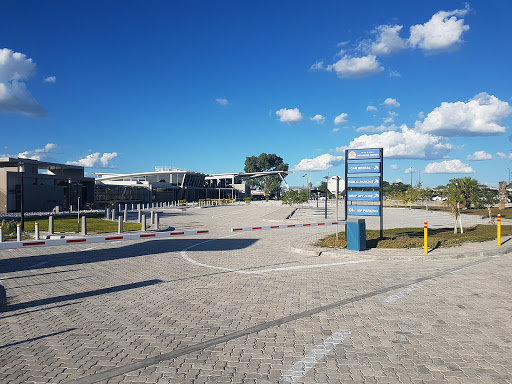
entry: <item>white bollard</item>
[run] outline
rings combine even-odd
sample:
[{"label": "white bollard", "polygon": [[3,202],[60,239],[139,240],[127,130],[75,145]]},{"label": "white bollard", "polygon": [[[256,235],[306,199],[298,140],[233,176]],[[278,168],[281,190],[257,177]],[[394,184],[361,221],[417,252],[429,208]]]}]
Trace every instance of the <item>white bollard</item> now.
[{"label": "white bollard", "polygon": [[123,219],[120,215],[118,218],[118,233],[123,233]]},{"label": "white bollard", "polygon": [[159,213],[157,212],[156,211],[155,216],[154,228],[157,230],[159,229]]},{"label": "white bollard", "polygon": [[106,212],[105,217],[108,221],[111,217],[110,208],[106,208]]},{"label": "white bollard", "polygon": [[83,235],[87,235],[87,231],[86,216],[82,216],[82,230],[81,234]]},{"label": "white bollard", "polygon": [[127,211],[125,206],[125,208],[123,217],[123,221],[126,222],[127,222],[127,216],[128,212]]},{"label": "white bollard", "polygon": [[19,224],[17,224],[17,240],[18,242],[21,241],[21,225]]},{"label": "white bollard", "polygon": [[144,215],[146,214],[142,215],[141,220],[141,230],[145,232],[146,230],[146,215]]},{"label": "white bollard", "polygon": [[153,226],[154,224],[154,217],[155,211],[152,210],[150,213],[150,225]]},{"label": "white bollard", "polygon": [[0,242],[3,242],[4,240],[3,228],[4,227],[0,226]]},{"label": "white bollard", "polygon": [[51,235],[55,234],[54,225],[54,218],[51,214],[49,217],[49,222],[48,231],[50,235]]},{"label": "white bollard", "polygon": [[35,222],[35,239],[38,240],[39,240],[40,237],[39,224],[38,222]]}]

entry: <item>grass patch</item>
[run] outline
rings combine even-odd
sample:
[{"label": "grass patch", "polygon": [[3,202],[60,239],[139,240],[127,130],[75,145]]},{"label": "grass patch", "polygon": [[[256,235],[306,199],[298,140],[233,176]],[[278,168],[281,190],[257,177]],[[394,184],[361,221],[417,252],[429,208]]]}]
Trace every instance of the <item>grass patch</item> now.
[{"label": "grass patch", "polygon": [[[87,233],[102,233],[117,232],[118,228],[118,221],[108,221],[102,219],[103,215],[99,214],[86,214],[87,220]],[[81,220],[79,226],[77,216],[62,216],[60,217],[54,217],[54,229],[56,233],[77,233],[81,232]],[[35,232],[35,222],[39,222],[39,228],[41,232],[48,232],[49,221],[47,215],[46,217],[36,218],[32,218],[25,220],[25,232]],[[141,229],[141,225],[137,223],[123,223],[123,231],[137,231]],[[15,221],[14,232],[4,232],[4,239],[16,239],[16,224],[20,224],[20,221]],[[29,236],[24,235],[23,238],[28,238]]]},{"label": "grass patch", "polygon": [[[434,229],[429,229],[428,236],[428,248],[433,249],[441,247],[447,247],[456,246],[466,242],[481,242],[497,239],[497,230],[495,225],[478,225],[474,227],[469,227],[464,229],[464,234],[454,234],[452,229],[448,228]],[[415,248],[423,248],[424,244],[423,233],[423,228],[397,228],[383,230],[383,238],[379,239],[379,230],[369,230],[366,232],[367,248],[400,248],[404,249]],[[335,234],[330,235],[314,244],[317,246],[333,248],[345,248],[347,245],[344,232],[339,232],[339,239],[337,242]],[[512,235],[512,225],[501,225],[502,236],[507,236]]]}]

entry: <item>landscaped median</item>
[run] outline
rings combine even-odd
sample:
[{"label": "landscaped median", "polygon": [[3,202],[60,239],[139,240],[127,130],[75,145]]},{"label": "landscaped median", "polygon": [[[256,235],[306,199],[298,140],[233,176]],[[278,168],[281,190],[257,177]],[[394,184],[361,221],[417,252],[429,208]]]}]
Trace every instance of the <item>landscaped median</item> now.
[{"label": "landscaped median", "polygon": [[[428,247],[430,250],[441,247],[451,247],[460,245],[467,242],[481,242],[493,240],[497,239],[497,229],[495,225],[476,225],[478,226],[464,228],[464,234],[459,233],[455,234],[452,228],[428,229]],[[423,228],[396,228],[383,230],[383,238],[379,239],[379,230],[366,230],[366,241],[368,249],[377,248],[412,249],[413,248],[423,248],[424,244],[424,237]],[[330,235],[320,240],[315,244],[316,246],[332,248],[346,248],[347,244],[344,232],[339,232],[339,240],[336,240],[336,234]],[[501,236],[507,236],[512,235],[512,225],[501,225]]]}]

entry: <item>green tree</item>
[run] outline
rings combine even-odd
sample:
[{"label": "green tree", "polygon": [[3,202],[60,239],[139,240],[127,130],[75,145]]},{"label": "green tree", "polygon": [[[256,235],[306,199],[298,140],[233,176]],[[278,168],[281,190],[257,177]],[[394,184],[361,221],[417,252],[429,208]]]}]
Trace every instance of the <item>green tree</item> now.
[{"label": "green tree", "polygon": [[332,198],[334,195],[329,191],[327,186],[327,182],[323,181],[322,181],[318,187],[317,189],[324,192],[328,198]]},{"label": "green tree", "polygon": [[387,181],[383,181],[383,193],[385,197],[392,199],[399,199],[402,195],[402,193],[406,192],[409,186],[404,184],[401,182],[393,182],[391,183]]},{"label": "green tree", "polygon": [[428,210],[428,201],[433,198],[434,193],[432,189],[430,188],[420,189],[420,195],[421,199],[424,199],[426,204],[426,210]]},{"label": "green tree", "polygon": [[[246,157],[245,163],[244,172],[249,173],[271,171],[288,171],[288,164],[283,162],[283,159],[275,154],[269,154],[263,153],[257,156]],[[272,175],[268,176],[264,176],[253,179],[247,180],[247,184],[253,189],[265,190],[266,194],[270,194],[272,192],[279,192],[281,189],[281,177],[278,175]]]},{"label": "green tree", "polygon": [[463,228],[461,219],[460,214],[460,205],[463,204],[464,195],[461,184],[458,179],[451,179],[449,183],[445,188],[444,195],[447,199],[444,204],[448,206],[452,215],[455,219],[454,230],[455,235],[457,232],[457,224],[459,221],[461,232],[463,234]]},{"label": "green tree", "polygon": [[410,207],[411,209],[412,207],[412,203],[413,203],[420,199],[420,191],[414,188],[412,188],[410,187],[403,195],[403,199],[405,204],[409,203]]},{"label": "green tree", "polygon": [[308,200],[308,194],[307,190],[303,189],[302,189],[298,191],[297,190],[293,190],[285,191],[282,196],[282,202],[291,206],[295,204],[299,204],[306,203]]},{"label": "green tree", "polygon": [[491,190],[482,188],[481,197],[480,195],[480,200],[484,206],[488,209],[489,219],[489,223],[494,223],[494,221],[491,214],[491,208],[500,201],[496,192]]}]

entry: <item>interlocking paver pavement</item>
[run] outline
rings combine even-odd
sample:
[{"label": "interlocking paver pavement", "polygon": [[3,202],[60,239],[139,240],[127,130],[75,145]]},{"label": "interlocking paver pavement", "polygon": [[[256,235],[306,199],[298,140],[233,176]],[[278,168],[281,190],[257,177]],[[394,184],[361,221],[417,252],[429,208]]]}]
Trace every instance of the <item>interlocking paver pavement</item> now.
[{"label": "interlocking paver pavement", "polygon": [[[230,233],[230,227],[253,225],[276,219],[279,206],[242,205],[201,209],[171,210],[161,218],[162,223],[176,228],[200,226],[210,229],[209,235],[178,239],[141,241],[0,251],[0,273],[10,301],[0,312],[0,382],[219,383],[225,382],[264,383],[289,382],[291,376],[283,375],[317,348],[333,335],[344,332],[348,337],[308,366],[294,382],[321,383],[377,382],[381,383],[456,382],[487,383],[512,382],[512,336],[510,330],[512,299],[509,277],[512,263],[509,255],[430,260],[363,260],[331,254],[316,256],[294,252],[289,248],[316,234],[332,232],[333,228],[310,228]],[[300,210],[292,216],[292,220],[311,220],[318,216],[314,206],[310,214]]]}]

